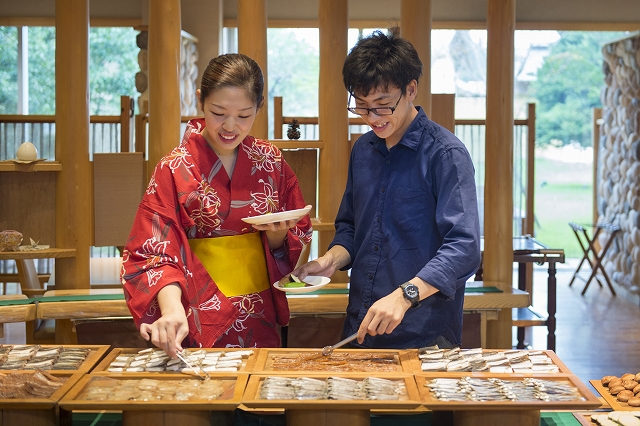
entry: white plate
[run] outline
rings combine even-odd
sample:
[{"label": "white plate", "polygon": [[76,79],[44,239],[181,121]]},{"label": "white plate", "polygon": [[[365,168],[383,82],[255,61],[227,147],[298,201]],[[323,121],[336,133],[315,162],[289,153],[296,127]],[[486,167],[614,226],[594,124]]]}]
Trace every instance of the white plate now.
[{"label": "white plate", "polygon": [[314,291],[319,289],[323,287],[328,284],[332,280],[328,277],[320,276],[307,276],[303,282],[310,284],[304,287],[284,287],[280,286],[279,282],[274,283],[274,287],[279,290],[290,293],[305,293]]},{"label": "white plate", "polygon": [[297,219],[301,218],[305,215],[311,210],[312,206],[309,205],[303,208],[299,209],[256,216],[242,218],[241,220],[247,223],[259,225],[282,221]]}]

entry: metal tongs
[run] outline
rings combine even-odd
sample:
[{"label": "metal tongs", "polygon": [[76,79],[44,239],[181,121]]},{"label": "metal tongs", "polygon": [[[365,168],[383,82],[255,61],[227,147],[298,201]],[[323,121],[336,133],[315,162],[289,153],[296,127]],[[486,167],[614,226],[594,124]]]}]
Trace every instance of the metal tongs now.
[{"label": "metal tongs", "polygon": [[[205,380],[210,379],[210,375],[200,366],[198,366],[198,370],[195,369],[192,364],[188,361],[186,357],[184,357],[182,352],[176,352],[177,357],[189,367],[191,371],[192,371],[196,374],[199,379]],[[204,374],[204,376],[201,375],[200,372]]]},{"label": "metal tongs", "polygon": [[334,349],[339,348],[352,341],[356,339],[357,337],[357,332],[333,345],[329,346],[325,346],[322,350],[322,354],[323,356],[327,356],[331,355]]}]

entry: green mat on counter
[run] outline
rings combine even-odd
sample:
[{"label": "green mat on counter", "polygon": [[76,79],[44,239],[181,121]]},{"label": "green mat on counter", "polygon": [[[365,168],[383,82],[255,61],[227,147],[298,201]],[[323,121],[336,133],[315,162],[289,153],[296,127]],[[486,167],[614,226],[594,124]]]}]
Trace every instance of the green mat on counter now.
[{"label": "green mat on counter", "polygon": [[[431,413],[427,413],[400,415],[371,415],[371,426],[396,426],[400,423],[404,426],[432,426]],[[72,415],[72,426],[122,426],[122,417],[120,413],[82,413],[74,412]],[[284,415],[280,414],[268,415],[258,415],[240,410],[236,410],[233,423],[234,426],[285,426]],[[541,412],[541,417],[540,426],[580,426],[579,421],[569,412]]]},{"label": "green mat on counter", "polygon": [[[321,289],[310,292],[305,293],[301,293],[301,295],[309,295],[332,294],[348,294],[349,289],[345,288],[332,288],[330,289]],[[465,293],[495,293],[503,291],[494,286],[489,286],[485,287],[465,287]],[[288,295],[296,295],[296,293],[292,293]]]},{"label": "green mat on counter", "polygon": [[54,302],[67,301],[83,301],[106,300],[124,300],[124,294],[98,294],[94,295],[73,295],[59,296],[41,297],[36,300],[40,303]]},{"label": "green mat on counter", "polygon": [[24,299],[12,299],[0,300],[0,306],[1,306],[21,305],[34,303],[37,300],[33,298],[28,298]]}]

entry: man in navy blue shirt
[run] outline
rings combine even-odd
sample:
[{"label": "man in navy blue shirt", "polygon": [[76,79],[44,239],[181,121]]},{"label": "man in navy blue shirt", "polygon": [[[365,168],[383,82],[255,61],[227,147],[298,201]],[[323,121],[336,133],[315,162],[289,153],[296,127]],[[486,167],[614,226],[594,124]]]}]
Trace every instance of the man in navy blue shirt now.
[{"label": "man in navy blue shirt", "polygon": [[301,278],[311,275],[331,276],[336,270],[351,269],[349,301],[343,335],[358,333],[356,348],[416,348],[438,344],[441,348],[461,345],[463,303],[465,282],[476,270],[480,262],[480,246],[478,210],[473,164],[466,148],[452,133],[427,118],[422,108],[413,105],[423,65],[411,43],[400,37],[396,27],[388,35],[378,31],[359,41],[347,56],[343,69],[344,84],[350,95],[348,110],[361,116],[372,130],[358,139],[351,152],[346,189],[335,222],[336,234],[326,254],[294,271]]}]

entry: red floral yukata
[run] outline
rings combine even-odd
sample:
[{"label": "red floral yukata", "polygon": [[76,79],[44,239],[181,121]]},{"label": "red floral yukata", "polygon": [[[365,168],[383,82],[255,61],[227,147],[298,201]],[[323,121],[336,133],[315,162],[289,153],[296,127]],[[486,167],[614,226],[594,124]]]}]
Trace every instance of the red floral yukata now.
[{"label": "red floral yukata", "polygon": [[[232,181],[221,162],[201,133],[205,125],[204,118],[189,121],[181,144],[158,163],[140,205],[123,256],[122,276],[125,298],[137,326],[156,321],[161,315],[156,296],[160,289],[174,282],[182,288],[182,303],[187,313],[189,334],[182,343],[184,347],[280,347],[276,324],[288,325],[289,310],[285,294],[271,287],[261,292],[227,298],[218,288],[189,246],[188,239],[237,235],[257,231],[240,218],[301,208],[305,205],[296,176],[283,158],[279,149],[266,141],[247,136],[239,146]],[[283,247],[272,251],[268,247],[265,234],[262,237],[270,283],[276,282],[293,269],[304,246],[310,243],[312,230],[309,217],[305,216],[287,235]]]}]

